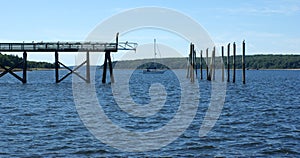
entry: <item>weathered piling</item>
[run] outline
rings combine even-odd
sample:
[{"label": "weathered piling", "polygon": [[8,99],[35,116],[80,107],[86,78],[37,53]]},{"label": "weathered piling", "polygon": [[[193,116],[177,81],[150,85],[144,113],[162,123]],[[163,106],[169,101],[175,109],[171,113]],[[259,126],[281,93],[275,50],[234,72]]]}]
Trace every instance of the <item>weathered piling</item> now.
[{"label": "weathered piling", "polygon": [[108,59],[109,63],[110,77],[111,83],[114,83],[114,79],[113,70],[111,58],[110,53],[109,51]]},{"label": "weathered piling", "polygon": [[189,57],[187,59],[187,71],[186,78],[189,78],[190,66],[190,54]]},{"label": "weathered piling", "polygon": [[[232,43],[228,43],[227,47],[227,61],[225,61],[226,55],[226,54],[224,54],[226,50],[225,46],[221,46],[221,57],[217,57],[217,64],[216,61],[216,47],[213,47],[211,52],[211,56],[209,59],[208,54],[209,48],[206,49],[206,77],[208,81],[215,81],[216,79],[216,71],[220,69],[221,69],[221,79],[223,83],[225,80],[225,69],[227,66],[227,82],[230,82],[230,69],[233,69],[232,70],[232,82],[235,83],[236,81],[236,50],[236,43],[235,41],[232,45],[232,61],[231,60],[230,54],[231,44]],[[196,68],[196,55],[193,44],[191,44],[189,58],[188,68],[188,72],[187,77],[190,77],[192,82],[193,82],[192,76],[193,78],[194,76],[194,71]],[[243,41],[242,48],[242,79],[244,85],[246,81],[245,68],[245,41]],[[200,68],[200,79],[203,79],[203,70],[202,72],[203,66],[203,50],[201,50],[200,53],[200,62],[199,60]],[[220,68],[219,65],[219,59],[221,59],[220,63],[221,63]],[[233,63],[232,64],[232,68],[231,67],[231,62]],[[196,72],[196,76],[197,78],[197,74]]]},{"label": "weathered piling", "polygon": [[210,76],[208,66],[208,47],[206,50],[206,72],[207,80],[210,80]]},{"label": "weathered piling", "polygon": [[203,61],[202,56],[203,51],[201,49],[200,56],[200,77],[201,81],[203,78],[202,65],[202,59]]},{"label": "weathered piling", "polygon": [[224,82],[224,46],[222,46],[221,49],[221,53],[222,57],[221,60],[222,74],[222,82]]},{"label": "weathered piling", "polygon": [[233,46],[233,77],[232,82],[235,83],[236,73],[236,63],[235,65],[236,61],[236,45],[234,41]]},{"label": "weathered piling", "polygon": [[56,83],[59,83],[59,58],[58,51],[55,51],[55,75]]},{"label": "weathered piling", "polygon": [[22,83],[27,83],[27,53],[25,50],[23,53],[23,78]]},{"label": "weathered piling", "polygon": [[245,70],[245,41],[243,41],[242,48],[242,81],[244,85],[246,83]]},{"label": "weathered piling", "polygon": [[191,82],[194,82],[194,60],[195,62],[194,55],[194,46],[191,42],[190,49],[190,78]]},{"label": "weathered piling", "polygon": [[194,47],[194,43],[193,45],[193,60],[194,58],[193,63],[193,67],[196,75],[195,75],[197,79],[198,74],[197,73],[197,67],[196,56],[196,52]]},{"label": "weathered piling", "polygon": [[190,72],[191,62],[192,56],[191,55],[192,43],[190,43],[190,50],[188,54],[187,65],[187,71],[186,78],[190,78],[190,77],[191,73],[190,75],[191,70]]},{"label": "weathered piling", "polygon": [[86,54],[86,83],[90,83],[90,60],[89,51],[87,51]]},{"label": "weathered piling", "polygon": [[215,66],[216,68],[215,61],[215,47],[213,47],[212,54],[212,61],[211,59],[212,63],[212,65],[211,63],[212,67],[211,74],[213,82],[215,79]]},{"label": "weathered piling", "polygon": [[230,42],[227,46],[227,82],[230,82]]},{"label": "weathered piling", "polygon": [[107,62],[108,60],[110,75],[110,79],[111,83],[114,83],[114,79],[113,72],[112,64],[110,54],[111,52],[110,51],[106,51],[105,53],[105,57],[104,61],[103,70],[102,83],[106,83],[107,66]]}]

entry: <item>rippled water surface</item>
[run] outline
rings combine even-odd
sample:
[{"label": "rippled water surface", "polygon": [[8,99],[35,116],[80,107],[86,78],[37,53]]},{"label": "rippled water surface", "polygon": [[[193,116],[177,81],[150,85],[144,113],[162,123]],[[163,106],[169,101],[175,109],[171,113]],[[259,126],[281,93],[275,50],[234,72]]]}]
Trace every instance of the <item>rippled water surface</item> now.
[{"label": "rippled water surface", "polygon": [[[58,84],[54,83],[54,71],[34,71],[28,72],[28,84],[22,84],[8,74],[0,79],[0,157],[46,156],[57,157],[124,156],[176,156],[180,157],[201,156],[283,156],[300,157],[300,151],[300,71],[260,70],[248,70],[247,75],[247,84],[243,85],[240,80],[241,72],[237,70],[237,79],[235,84],[228,83],[225,102],[222,112],[216,124],[206,137],[199,138],[198,132],[211,98],[211,83],[205,80],[199,80],[200,94],[200,101],[197,113],[193,121],[184,133],[172,143],[158,150],[143,152],[124,152],[103,143],[94,137],[84,125],[77,113],[72,91],[72,77]],[[151,93],[149,89],[151,84],[160,83],[168,93],[165,97],[165,106],[156,114],[149,117],[132,117],[118,107],[113,97],[110,84],[101,84],[101,70],[97,70],[96,81],[96,90],[98,99],[107,115],[112,121],[121,127],[131,131],[144,131],[157,129],[166,124],[176,113],[180,104],[180,81],[176,79],[172,71],[167,72],[162,76],[158,77],[153,74],[144,75],[137,71],[131,76],[129,90],[132,99],[136,104],[147,105],[151,100]],[[130,73],[125,70],[115,70],[115,75]],[[178,74],[185,75],[185,70],[175,70]]]}]

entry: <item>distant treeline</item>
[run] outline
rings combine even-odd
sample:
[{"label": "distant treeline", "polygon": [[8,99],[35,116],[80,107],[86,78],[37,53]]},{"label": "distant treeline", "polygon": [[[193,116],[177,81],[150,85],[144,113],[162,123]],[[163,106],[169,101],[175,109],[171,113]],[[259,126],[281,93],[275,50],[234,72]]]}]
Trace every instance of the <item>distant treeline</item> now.
[{"label": "distant treeline", "polygon": [[[23,60],[22,58],[17,56],[18,55],[9,55],[0,53],[0,64],[7,67],[11,67],[18,63],[19,63]],[[27,64],[28,68],[55,68],[55,65],[51,63],[46,62],[42,62],[28,61]],[[20,65],[15,68],[22,68],[22,66]]]},{"label": "distant treeline", "polygon": [[[300,55],[247,55],[245,61],[246,59],[246,68],[249,69],[300,69]],[[163,58],[159,59],[155,59],[156,63],[155,64],[154,59],[144,59],[125,61],[114,61],[113,64],[114,68],[121,69],[145,69],[150,67],[162,68],[181,69],[185,69],[187,65],[187,58]],[[11,67],[23,60],[22,58],[15,55],[0,54],[0,64],[7,67]],[[28,68],[55,68],[54,63],[27,61]],[[236,58],[236,68],[241,70],[242,66],[241,59],[242,58],[239,54]],[[205,58],[203,58],[202,65],[204,69],[206,66]],[[198,69],[200,66],[200,58],[196,59]],[[224,58],[225,69],[227,66],[227,57]],[[233,58],[231,55],[230,60],[231,66],[232,68]],[[216,60],[220,62],[220,57],[217,57]],[[21,65],[16,68],[22,68]],[[207,60],[210,62],[210,58]]]},{"label": "distant treeline", "polygon": [[[245,65],[247,69],[300,69],[300,55],[249,55],[245,57],[246,62]],[[121,69],[145,69],[151,67],[162,68],[181,69],[185,69],[187,66],[187,58],[163,58],[161,59],[155,59],[156,63],[155,62],[154,64],[154,59],[132,60],[128,61],[121,61],[113,62],[114,68]],[[242,66],[242,56],[238,55],[237,57],[236,55],[236,68],[241,70]],[[205,57],[202,62],[203,70],[206,66]],[[196,63],[197,61],[197,66],[199,69],[200,65],[200,58],[197,58]],[[227,57],[224,57],[224,60],[225,68],[227,68]],[[233,58],[231,55],[230,60],[231,68],[233,62]],[[220,57],[216,57],[216,61],[220,61]],[[212,60],[209,57],[208,61]],[[158,63],[162,63],[163,64],[156,64]]]},{"label": "distant treeline", "polygon": [[[300,67],[300,55],[252,55],[250,56],[246,56],[246,68],[253,69],[299,69]],[[236,60],[237,68],[242,68],[241,61],[241,56],[236,56]]]}]

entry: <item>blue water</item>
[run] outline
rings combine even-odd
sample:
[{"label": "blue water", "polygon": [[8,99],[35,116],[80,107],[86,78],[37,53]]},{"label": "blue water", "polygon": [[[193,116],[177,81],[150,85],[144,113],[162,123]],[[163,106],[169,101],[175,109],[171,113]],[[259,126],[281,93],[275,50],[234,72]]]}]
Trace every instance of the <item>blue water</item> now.
[{"label": "blue water", "polygon": [[[157,150],[144,152],[124,152],[107,145],[96,139],[83,124],[76,110],[72,90],[72,78],[70,77],[58,84],[54,83],[54,71],[28,71],[28,84],[22,84],[10,75],[6,75],[0,79],[0,157],[71,157],[130,156],[137,157],[146,156],[150,157],[157,156],[172,156],[185,157],[198,156],[243,157],[256,156],[281,157],[285,156],[300,157],[300,71],[260,70],[248,70],[247,75],[247,82],[245,86],[241,82],[241,72],[237,71],[236,84],[231,83],[227,84],[226,100],[221,114],[216,124],[206,137],[199,138],[198,132],[210,101],[210,94],[211,86],[209,81],[199,80],[201,98],[197,114],[189,127],[180,137],[170,144]],[[130,80],[131,96],[136,103],[147,104],[151,99],[147,92],[149,85],[157,82],[165,86],[171,94],[167,95],[165,105],[158,114],[148,118],[133,118],[129,116],[116,105],[111,94],[111,86],[107,84],[101,84],[101,70],[97,70],[96,87],[99,102],[109,105],[102,108],[114,122],[124,128],[134,131],[142,131],[156,129],[166,124],[175,114],[180,102],[180,93],[178,87],[179,83],[174,77],[172,72],[168,72],[160,78],[152,76],[143,77],[133,74]],[[115,70],[115,74],[128,72],[123,70]],[[179,72],[185,75],[185,70],[174,70]]]}]

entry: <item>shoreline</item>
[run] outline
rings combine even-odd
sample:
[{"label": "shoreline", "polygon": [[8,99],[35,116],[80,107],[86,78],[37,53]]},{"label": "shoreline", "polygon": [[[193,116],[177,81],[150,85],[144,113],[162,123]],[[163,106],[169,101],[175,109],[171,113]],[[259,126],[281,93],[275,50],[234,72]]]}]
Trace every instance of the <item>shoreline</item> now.
[{"label": "shoreline", "polygon": [[[48,71],[55,70],[55,68],[27,68],[27,71]],[[11,71],[15,72],[19,72],[24,70],[20,68],[16,68]],[[0,73],[4,72],[4,69],[0,68]]]},{"label": "shoreline", "polygon": [[[297,69],[257,69],[260,70],[264,70],[262,71],[269,70],[290,70],[295,71],[300,70],[299,68],[295,68]],[[258,70],[256,69],[247,69],[250,70]],[[243,70],[241,69],[236,69],[239,70]],[[231,70],[232,70],[232,69],[231,68]]]},{"label": "shoreline", "polygon": [[[298,68],[296,69],[246,69],[246,71],[260,71],[258,70],[267,71],[271,71],[269,70],[275,71],[273,70],[280,71],[300,71],[300,69]],[[54,68],[28,68],[27,71],[53,71],[56,69]],[[19,72],[24,70],[20,68],[16,68],[11,71],[15,72]],[[128,69],[124,68],[126,69],[115,68],[114,70],[136,70],[134,69]],[[4,72],[4,69],[0,68],[0,73]],[[176,70],[184,70],[186,69],[182,69],[178,68],[180,69],[173,69]],[[65,68],[59,68],[59,70],[63,70]],[[230,69],[230,71],[233,71],[233,69]],[[243,70],[241,69],[235,69],[238,70]],[[223,70],[227,71],[227,69],[225,69]],[[138,70],[142,70],[144,69],[140,69]],[[100,68],[101,70],[103,69],[101,68]],[[197,70],[199,70],[198,68]]]},{"label": "shoreline", "polygon": [[[251,70],[249,71],[256,70],[254,71],[265,70],[290,70],[295,71],[300,70],[300,68],[296,68],[298,69],[246,69],[246,71],[247,71]],[[135,70],[135,69],[131,69],[127,68],[129,69],[123,68],[125,69],[118,68],[114,68],[114,70]],[[186,70],[186,68],[174,68],[174,70]],[[136,69],[138,70],[145,70],[143,69]],[[224,69],[224,71],[227,71],[227,69]],[[233,71],[233,69],[230,69],[230,71]],[[238,70],[243,70],[241,69],[235,69]],[[168,70],[172,70],[170,69],[165,69]],[[199,69],[200,68],[196,69],[199,70]],[[102,69],[101,67],[100,69]],[[219,70],[221,70],[220,68]],[[203,70],[204,72],[204,69]]]}]

